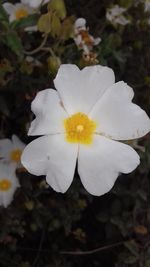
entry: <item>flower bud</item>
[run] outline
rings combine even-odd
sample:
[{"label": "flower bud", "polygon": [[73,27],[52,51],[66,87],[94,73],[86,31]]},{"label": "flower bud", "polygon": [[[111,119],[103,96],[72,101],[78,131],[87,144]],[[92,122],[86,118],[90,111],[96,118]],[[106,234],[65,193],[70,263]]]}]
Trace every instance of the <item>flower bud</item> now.
[{"label": "flower bud", "polygon": [[66,16],[66,8],[63,0],[51,0],[49,4],[48,5],[48,9],[51,10],[56,11],[58,16],[60,19],[64,19]]},{"label": "flower bud", "polygon": [[51,74],[56,74],[56,72],[57,72],[60,65],[61,65],[61,61],[59,57],[54,56],[50,56],[47,60],[48,65],[48,69]]}]

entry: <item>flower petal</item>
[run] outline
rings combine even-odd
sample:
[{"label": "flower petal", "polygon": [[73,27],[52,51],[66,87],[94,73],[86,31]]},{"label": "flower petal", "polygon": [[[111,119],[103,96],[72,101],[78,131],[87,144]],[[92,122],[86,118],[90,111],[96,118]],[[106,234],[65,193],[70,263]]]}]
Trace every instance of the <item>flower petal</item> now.
[{"label": "flower petal", "polygon": [[14,12],[15,8],[15,5],[14,5],[10,3],[7,2],[3,4],[3,8],[4,8],[8,15],[10,15]]},{"label": "flower petal", "polygon": [[72,182],[75,169],[78,149],[78,146],[75,144],[70,144],[65,141],[65,136],[62,134],[57,134],[59,135],[44,136],[37,139],[30,143],[25,149],[22,155],[22,163],[29,172],[36,175],[47,175],[46,179],[48,183],[55,191],[60,192],[65,192],[68,188]]},{"label": "flower petal", "polygon": [[10,158],[10,154],[13,148],[13,145],[11,140],[9,139],[1,139],[0,142],[0,160],[1,158],[5,160],[9,160]]},{"label": "flower petal", "polygon": [[99,196],[104,194],[110,190],[113,186],[120,172],[125,173],[129,173],[135,169],[138,165],[140,161],[139,162],[139,157],[135,150],[129,146],[119,142],[108,139],[102,136],[95,136],[93,144],[90,146],[80,146],[78,161],[78,171],[82,182],[87,191],[92,194]]},{"label": "flower petal", "polygon": [[25,148],[25,144],[17,137],[19,136],[13,135],[12,136],[12,141],[14,149],[19,149],[23,150]]},{"label": "flower petal", "polygon": [[13,177],[16,177],[15,173],[17,164],[15,163],[9,162],[11,163],[7,162],[0,161],[0,178],[7,178],[11,180],[11,179],[13,180],[17,179]]},{"label": "flower petal", "polygon": [[122,81],[115,84],[105,92],[105,93],[102,97],[97,103],[91,112],[90,117],[97,121],[97,127],[96,132],[112,138],[118,140],[128,140],[138,138],[143,136],[150,131],[150,120],[144,110],[135,104],[131,102],[134,95],[132,88]]},{"label": "flower petal", "polygon": [[8,190],[10,191],[2,192],[1,193],[1,201],[0,205],[4,206],[6,209],[13,200],[13,198],[15,190]]},{"label": "flower petal", "polygon": [[22,3],[30,6],[33,8],[37,8],[42,4],[48,3],[50,1],[48,0],[43,1],[41,0],[21,0]]},{"label": "flower petal", "polygon": [[17,164],[0,161],[0,180],[6,178],[4,179],[8,179],[11,183],[11,186],[8,191],[0,191],[0,207],[1,205],[4,206],[6,208],[12,201],[13,200],[13,196],[17,188],[20,187],[19,181],[15,173],[16,169],[16,165]]},{"label": "flower petal", "polygon": [[36,117],[31,124],[28,134],[29,135],[41,135],[50,134],[63,133],[64,131],[63,123],[64,119],[68,116],[63,107],[59,98],[58,94],[55,90],[51,89],[46,89],[44,90],[39,92],[36,97],[32,103],[31,108]]},{"label": "flower petal", "polygon": [[64,105],[69,114],[72,114],[76,112],[83,112],[88,113],[96,102],[98,98],[100,98],[108,87],[109,87],[115,82],[114,73],[110,68],[101,66],[100,65],[85,67],[82,71],[75,65],[69,64],[65,64],[60,66],[59,70],[54,82],[56,88],[59,92]]}]

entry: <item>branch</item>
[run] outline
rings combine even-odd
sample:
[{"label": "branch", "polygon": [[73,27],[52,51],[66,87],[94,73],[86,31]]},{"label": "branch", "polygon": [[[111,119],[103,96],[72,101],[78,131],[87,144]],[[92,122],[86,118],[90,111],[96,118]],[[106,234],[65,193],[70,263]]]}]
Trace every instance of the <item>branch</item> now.
[{"label": "branch", "polygon": [[25,51],[24,49],[24,54],[28,55],[32,55],[37,53],[38,52],[43,49],[43,48],[46,43],[48,37],[47,33],[44,37],[43,41],[42,42],[39,47],[38,47],[35,49],[31,51]]},{"label": "branch", "polygon": [[[128,241],[121,241],[123,242],[113,243],[115,244],[105,246],[91,250],[83,251],[61,251],[60,254],[69,255],[78,255],[76,256],[81,255],[90,255],[98,252],[102,252],[101,251],[113,248],[117,246],[121,246],[122,245],[126,242]],[[130,239],[128,242],[131,241]]]}]

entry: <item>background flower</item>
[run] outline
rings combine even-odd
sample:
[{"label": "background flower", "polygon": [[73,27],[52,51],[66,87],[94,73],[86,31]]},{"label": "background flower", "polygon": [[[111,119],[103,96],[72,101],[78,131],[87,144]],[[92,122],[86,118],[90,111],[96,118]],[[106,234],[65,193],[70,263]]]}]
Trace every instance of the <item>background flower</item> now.
[{"label": "background flower", "polygon": [[128,9],[119,6],[117,5],[113,6],[112,8],[108,9],[107,8],[106,16],[107,20],[109,20],[112,24],[116,25],[118,24],[123,25],[125,25],[131,22],[122,14]]},{"label": "background flower", "polygon": [[12,140],[8,139],[1,139],[0,142],[0,156],[1,160],[9,162],[13,162],[17,164],[17,167],[21,167],[21,163],[20,161],[22,152],[25,146],[25,145],[16,135],[12,135]]},{"label": "background flower", "polygon": [[34,10],[30,7],[29,6],[24,4],[22,0],[20,3],[12,4],[8,2],[4,3],[3,6],[5,10],[9,16],[9,21],[11,22],[15,20],[19,20],[20,19],[28,16],[29,15],[34,13]]},{"label": "background flower", "polygon": [[22,3],[26,5],[28,5],[33,8],[40,8],[38,7],[42,4],[43,5],[49,2],[51,0],[43,0],[45,1],[41,0],[22,0]]},{"label": "background flower", "polygon": [[18,178],[16,176],[15,172],[16,168],[16,164],[12,163],[8,163],[0,161],[0,206],[4,206],[6,208],[12,202],[14,194],[16,190],[20,185],[19,184]]}]

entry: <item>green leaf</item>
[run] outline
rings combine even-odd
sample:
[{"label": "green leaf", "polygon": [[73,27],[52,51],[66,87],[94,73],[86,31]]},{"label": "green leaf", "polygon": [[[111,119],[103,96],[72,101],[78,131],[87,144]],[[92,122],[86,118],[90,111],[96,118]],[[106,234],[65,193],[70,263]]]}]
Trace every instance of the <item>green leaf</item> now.
[{"label": "green leaf", "polygon": [[128,257],[124,258],[124,263],[129,264],[133,264],[137,262],[138,258],[136,256],[130,255],[131,256],[126,256]]},{"label": "green leaf", "polygon": [[51,0],[49,4],[48,5],[48,10],[50,11],[54,11],[52,12],[57,13],[57,15],[60,19],[64,19],[66,16],[66,9],[65,4],[63,0]]},{"label": "green leaf", "polygon": [[119,0],[119,5],[126,8],[130,8],[132,6],[133,2],[132,0]]},{"label": "green leaf", "polygon": [[23,29],[21,28],[25,29],[24,28],[37,25],[38,19],[39,19],[39,15],[35,14],[31,15],[27,16],[29,17],[22,18],[18,20],[16,20],[11,23],[11,28],[13,29],[17,29],[15,30],[19,29]]},{"label": "green leaf", "polygon": [[145,263],[145,267],[150,267],[150,259],[148,259]]},{"label": "green leaf", "polygon": [[125,247],[128,248],[129,251],[136,257],[140,256],[139,255],[138,246],[134,240],[130,241],[128,241],[124,243]]},{"label": "green leaf", "polygon": [[3,42],[9,47],[10,47],[13,52],[19,57],[21,57],[23,54],[23,49],[22,45],[21,40],[17,34],[16,32],[12,31],[5,35],[4,39],[3,37]]}]

